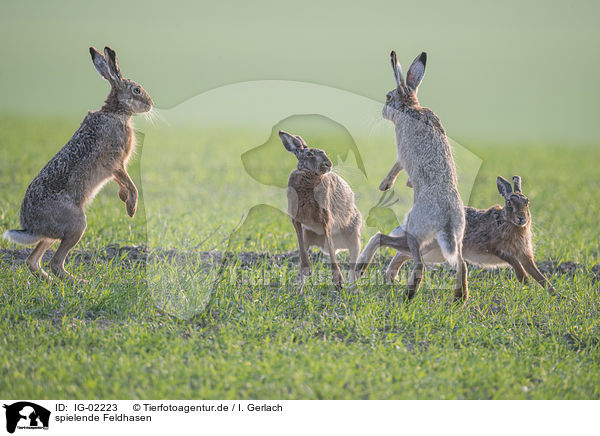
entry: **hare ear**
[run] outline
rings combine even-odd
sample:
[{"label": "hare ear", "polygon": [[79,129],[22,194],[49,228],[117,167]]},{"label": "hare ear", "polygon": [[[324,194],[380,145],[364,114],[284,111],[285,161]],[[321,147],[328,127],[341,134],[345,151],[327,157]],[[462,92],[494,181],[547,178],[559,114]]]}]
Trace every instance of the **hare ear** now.
[{"label": "hare ear", "polygon": [[280,138],[285,148],[290,152],[296,155],[304,148],[307,148],[306,143],[301,137],[296,135],[292,135],[280,129],[279,134]]},{"label": "hare ear", "polygon": [[114,75],[105,58],[100,52],[93,47],[90,47],[89,50],[94,65],[99,74],[106,80],[113,84],[118,80]]},{"label": "hare ear", "polygon": [[391,64],[394,74],[395,79],[398,87],[404,86],[404,84],[405,84],[401,66],[397,59],[396,52],[392,51],[390,55],[390,58]]},{"label": "hare ear", "polygon": [[299,148],[303,149],[308,148],[308,146],[305,140],[299,135],[294,135],[295,138],[298,143],[301,144],[301,147]]},{"label": "hare ear", "polygon": [[408,71],[407,78],[407,86],[416,94],[418,88],[423,78],[425,71],[427,58],[427,54],[423,51],[413,62]]},{"label": "hare ear", "polygon": [[122,80],[122,77],[117,60],[115,51],[110,48],[111,47],[106,46],[104,49],[105,57],[111,70],[118,80]]},{"label": "hare ear", "polygon": [[502,196],[506,198],[512,191],[512,189],[511,185],[507,180],[500,176],[498,176],[497,179],[497,187],[499,192]]},{"label": "hare ear", "polygon": [[521,177],[517,175],[514,175],[512,178],[514,186],[514,192],[521,193]]}]

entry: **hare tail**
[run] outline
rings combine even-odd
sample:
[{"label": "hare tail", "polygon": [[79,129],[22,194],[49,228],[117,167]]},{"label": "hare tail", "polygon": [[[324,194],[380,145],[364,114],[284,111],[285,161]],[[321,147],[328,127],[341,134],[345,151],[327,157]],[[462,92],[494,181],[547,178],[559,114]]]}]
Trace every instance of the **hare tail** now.
[{"label": "hare tail", "polygon": [[40,241],[44,237],[37,235],[33,234],[25,230],[8,230],[3,234],[3,238],[4,238],[14,243],[22,245],[31,245],[35,244]]},{"label": "hare tail", "polygon": [[436,237],[438,243],[441,249],[443,255],[447,262],[452,265],[456,264],[458,256],[458,246],[456,238],[453,234],[446,232],[439,232]]}]

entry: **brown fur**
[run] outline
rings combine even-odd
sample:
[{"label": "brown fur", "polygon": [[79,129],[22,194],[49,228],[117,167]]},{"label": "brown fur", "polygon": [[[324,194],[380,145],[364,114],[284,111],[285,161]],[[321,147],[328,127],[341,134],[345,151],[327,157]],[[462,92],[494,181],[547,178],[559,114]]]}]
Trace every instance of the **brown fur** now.
[{"label": "brown fur", "polygon": [[143,88],[133,81],[122,78],[115,52],[106,46],[103,55],[91,46],[90,53],[95,67],[102,77],[110,83],[112,89],[100,111],[89,112],[78,129],[69,141],[44,167],[27,188],[20,210],[21,230],[9,230],[3,235],[13,242],[27,245],[38,244],[27,260],[27,265],[33,274],[45,279],[50,278],[41,267],[41,257],[57,239],[61,243],[49,264],[52,272],[60,278],[73,278],[64,268],[66,256],[82,237],[87,225],[84,207],[109,180],[113,179],[119,184],[119,198],[125,203],[128,215],[134,217],[137,207],[138,191],[125,168],[135,146],[134,133],[131,118],[134,113],[146,112],[152,108],[153,101]]},{"label": "brown fur", "polygon": [[[463,240],[463,252],[465,259],[474,264],[490,267],[511,266],[515,272],[517,279],[523,283],[528,283],[528,274],[552,293],[557,291],[537,267],[534,261],[531,226],[531,216],[529,208],[529,199],[520,192],[521,180],[519,176],[514,176],[515,188],[513,193],[508,181],[499,176],[497,183],[500,192],[505,198],[505,206],[496,205],[484,210],[469,207],[465,207],[466,223],[465,234]],[[398,252],[391,262],[386,271],[386,277],[389,281],[397,278],[398,270],[405,261],[409,259],[408,253]],[[437,244],[433,243],[423,249],[425,262],[438,263],[444,262],[440,253]]]},{"label": "brown fur", "polygon": [[312,245],[318,246],[330,256],[334,284],[338,289],[342,287],[343,281],[336,257],[336,250],[348,249],[350,253],[349,281],[354,281],[354,268],[360,249],[360,232],[362,224],[362,217],[355,205],[353,192],[347,183],[339,176],[331,171],[332,163],[323,150],[309,148],[301,137],[280,130],[279,135],[285,147],[298,158],[298,168],[290,174],[287,191],[288,211],[297,234],[300,258],[300,270],[297,278],[303,287],[305,276],[311,272],[307,251]]}]

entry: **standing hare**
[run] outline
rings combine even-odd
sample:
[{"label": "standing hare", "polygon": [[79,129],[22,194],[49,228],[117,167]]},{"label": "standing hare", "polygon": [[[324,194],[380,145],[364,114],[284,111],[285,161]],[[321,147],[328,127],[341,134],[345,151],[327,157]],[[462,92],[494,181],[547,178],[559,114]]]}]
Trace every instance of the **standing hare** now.
[{"label": "standing hare", "polygon": [[[556,293],[555,289],[537,267],[534,261],[531,226],[531,216],[529,208],[529,200],[521,191],[521,176],[513,176],[514,191],[508,181],[501,177],[497,177],[497,186],[500,193],[505,199],[505,206],[496,205],[484,210],[465,206],[466,224],[465,233],[463,241],[463,251],[465,259],[473,264],[492,268],[510,266],[514,269],[517,279],[523,283],[528,284],[528,273],[542,286],[548,289],[549,293]],[[401,265],[410,258],[409,252],[398,252],[391,261],[385,272],[385,276],[388,281],[396,280]],[[438,245],[433,241],[423,249],[423,260],[428,263],[441,263],[445,260]]]},{"label": "standing hare", "polygon": [[65,259],[72,248],[78,243],[84,232],[87,224],[84,207],[112,177],[119,185],[119,198],[125,203],[128,216],[133,217],[136,211],[138,195],[137,189],[126,170],[126,165],[135,145],[134,131],[131,122],[132,114],[146,112],[152,109],[152,99],[138,83],[122,78],[114,51],[106,46],[103,55],[91,46],[90,53],[95,67],[99,74],[110,83],[111,89],[104,105],[99,111],[89,112],[71,139],[46,165],[33,180],[27,189],[21,206],[20,217],[21,230],[8,230],[3,236],[14,243],[26,245],[38,244],[25,262],[32,273],[41,278],[50,279],[41,266],[41,258],[56,240],[60,240],[60,245],[49,263],[51,271],[59,278],[74,278],[64,268]]},{"label": "standing hare", "polygon": [[411,253],[415,263],[408,284],[408,299],[413,298],[420,286],[424,269],[421,249],[435,239],[439,245],[444,258],[449,262],[457,265],[457,271],[454,298],[465,302],[468,298],[467,269],[462,253],[462,242],[465,224],[462,200],[458,192],[456,170],[448,139],[440,121],[433,111],[420,105],[417,99],[417,91],[425,72],[427,54],[421,53],[412,63],[405,82],[396,54],[391,52],[391,61],[397,87],[387,94],[387,100],[382,112],[383,117],[393,122],[395,126],[398,158],[393,167],[380,185],[380,189],[385,190],[391,188],[399,172],[405,168],[414,191],[414,203],[398,233],[394,236],[378,233],[372,237],[359,258],[357,268],[359,275],[370,262],[375,252],[381,245],[390,246],[399,251]]},{"label": "standing hare", "polygon": [[284,131],[279,131],[280,138],[285,148],[296,156],[298,160],[297,169],[290,174],[287,189],[288,211],[297,235],[300,259],[300,269],[297,277],[302,289],[305,278],[311,271],[307,251],[310,246],[317,246],[329,254],[332,269],[333,281],[337,289],[341,289],[343,282],[342,275],[336,259],[337,250],[348,249],[350,254],[350,263],[348,277],[349,282],[355,281],[355,264],[360,251],[360,241],[362,217],[354,202],[354,194],[350,187],[342,178],[332,171],[332,162],[323,150],[308,147],[305,141],[299,136],[290,134]]}]

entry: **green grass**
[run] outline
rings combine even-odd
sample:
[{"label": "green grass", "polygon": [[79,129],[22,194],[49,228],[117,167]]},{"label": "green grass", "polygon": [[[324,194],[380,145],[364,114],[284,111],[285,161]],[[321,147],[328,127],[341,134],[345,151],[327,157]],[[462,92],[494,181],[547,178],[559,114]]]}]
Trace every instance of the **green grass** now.
[{"label": "green grass", "polygon": [[[106,262],[99,255],[108,244],[146,244],[159,249],[255,251],[272,254],[295,249],[295,232],[284,214],[269,206],[255,206],[236,234],[229,235],[248,205],[260,204],[260,195],[239,173],[240,154],[255,146],[238,139],[246,134],[190,129],[145,136],[141,161],[136,157],[129,168],[143,191],[145,207],[134,220],[128,219],[114,183],[109,183],[88,208],[88,229],[77,249],[93,253],[91,262],[78,263],[70,256],[66,269],[89,280],[89,284],[39,283],[23,268],[0,263],[0,396],[16,398],[317,398],[337,398],[600,399],[600,294],[589,270],[599,258],[598,197],[600,182],[596,166],[600,155],[598,147],[567,147],[517,144],[494,146],[464,144],[484,160],[469,203],[482,208],[501,201],[495,187],[495,176],[521,174],[525,193],[531,197],[537,259],[573,260],[581,265],[573,276],[555,274],[549,279],[571,299],[555,300],[536,285],[521,286],[508,269],[494,274],[473,269],[470,275],[471,299],[463,309],[451,303],[453,278],[443,271],[427,272],[421,291],[410,305],[402,301],[402,284],[391,288],[378,283],[376,269],[371,267],[372,283],[360,285],[358,293],[332,291],[326,264],[313,265],[317,279],[300,296],[292,284],[296,268],[284,264],[274,267],[263,260],[250,268],[238,262],[225,268],[206,308],[186,317],[173,317],[173,311],[157,308],[156,301],[174,290],[149,287],[147,269],[115,259]],[[18,227],[19,203],[30,180],[75,130],[76,121],[23,119],[0,117],[0,222],[2,229]],[[372,166],[367,184],[373,190],[388,169],[385,162]],[[399,195],[406,191],[403,174],[395,186]],[[283,151],[271,159],[293,165]],[[161,156],[151,152],[158,142],[165,152]],[[2,240],[0,249],[16,248]],[[400,203],[397,214],[403,213],[408,205]],[[185,264],[189,270],[197,269],[197,263]],[[364,240],[376,229],[366,228]],[[337,144],[334,136],[325,144]]]}]

